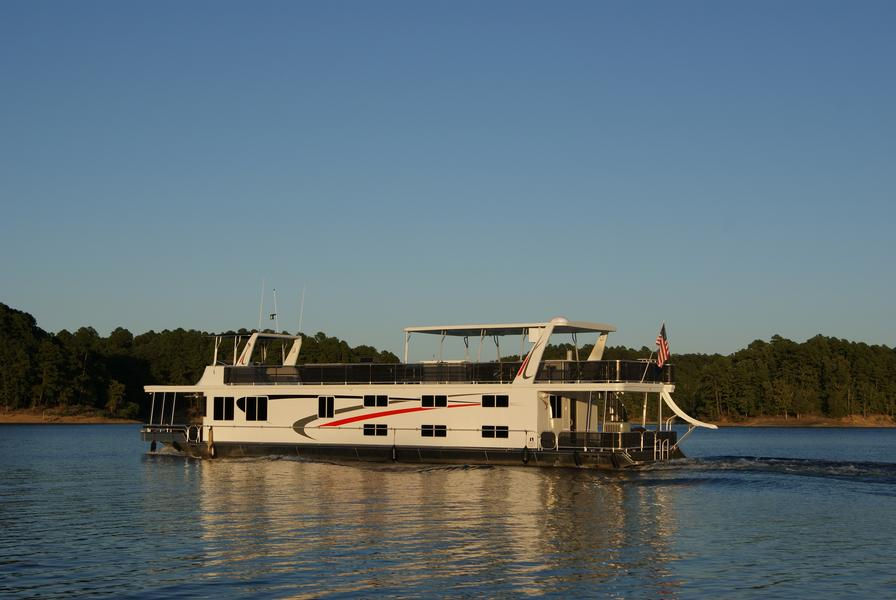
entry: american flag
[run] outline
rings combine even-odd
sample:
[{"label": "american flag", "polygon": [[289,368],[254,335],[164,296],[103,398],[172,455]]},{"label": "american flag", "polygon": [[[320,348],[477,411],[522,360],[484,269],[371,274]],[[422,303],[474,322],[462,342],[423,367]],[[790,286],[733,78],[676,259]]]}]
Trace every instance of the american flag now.
[{"label": "american flag", "polygon": [[661,369],[667,360],[668,361],[670,354],[665,328],[665,324],[663,324],[660,332],[656,339],[656,344],[659,348],[657,354],[657,364]]}]

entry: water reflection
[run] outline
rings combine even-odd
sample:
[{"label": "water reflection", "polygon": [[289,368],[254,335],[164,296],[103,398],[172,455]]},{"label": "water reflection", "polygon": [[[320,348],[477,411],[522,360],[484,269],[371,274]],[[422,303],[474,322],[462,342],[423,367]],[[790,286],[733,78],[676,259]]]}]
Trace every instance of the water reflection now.
[{"label": "water reflection", "polygon": [[579,593],[593,585],[602,594],[630,595],[634,591],[674,598],[678,586],[671,565],[677,558],[670,544],[678,529],[674,508],[676,489],[636,484],[629,475],[528,468],[426,468],[398,465],[330,464],[290,460],[241,459],[198,463],[199,532],[204,548],[206,578],[233,577],[285,594],[398,592],[480,589],[486,581],[494,590],[530,594]]},{"label": "water reflection", "polygon": [[424,468],[399,465],[336,465],[280,460],[191,461],[178,455],[147,454],[135,428],[106,426],[7,427],[0,434],[0,598],[134,597],[315,597],[324,596],[514,596],[525,595],[651,597],[892,597],[896,499],[895,431],[723,431],[693,459],[624,475],[520,468]]}]

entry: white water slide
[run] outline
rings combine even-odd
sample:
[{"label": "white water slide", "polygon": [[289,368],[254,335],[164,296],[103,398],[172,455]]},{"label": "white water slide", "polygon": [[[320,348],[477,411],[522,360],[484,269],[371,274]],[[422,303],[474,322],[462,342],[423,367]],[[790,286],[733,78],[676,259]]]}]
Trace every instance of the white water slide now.
[{"label": "white water slide", "polygon": [[702,427],[712,429],[719,429],[716,425],[699,421],[688,415],[677,405],[666,391],[662,391],[661,395],[664,401],[675,414],[677,416],[694,427]]}]

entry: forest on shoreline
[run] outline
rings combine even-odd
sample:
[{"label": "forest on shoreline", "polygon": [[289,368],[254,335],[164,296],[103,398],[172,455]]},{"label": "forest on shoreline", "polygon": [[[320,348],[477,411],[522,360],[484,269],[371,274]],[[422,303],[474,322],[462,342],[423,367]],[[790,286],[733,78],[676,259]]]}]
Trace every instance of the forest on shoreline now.
[{"label": "forest on shoreline", "polygon": [[[799,343],[775,335],[768,341],[758,340],[730,355],[673,354],[671,361],[675,367],[676,401],[686,411],[704,420],[734,422],[761,417],[821,417],[837,419],[851,416],[886,415],[893,419],[896,408],[896,350],[883,345],[872,345],[819,335]],[[139,419],[148,415],[148,399],[142,386],[153,384],[195,384],[213,355],[214,335],[202,331],[178,329],[135,335],[121,327],[102,338],[92,327],[54,333],[43,331],[30,314],[0,304],[0,405],[4,410],[29,409],[93,410],[112,418]],[[400,362],[393,353],[365,345],[351,347],[347,342],[321,332],[304,336],[299,363],[340,362]],[[635,349],[617,346],[606,348],[604,359],[644,359],[652,352],[646,347]],[[544,358],[563,358],[572,346],[566,343],[548,346]],[[588,345],[578,350],[587,357]],[[227,332],[248,335],[248,330]]]}]

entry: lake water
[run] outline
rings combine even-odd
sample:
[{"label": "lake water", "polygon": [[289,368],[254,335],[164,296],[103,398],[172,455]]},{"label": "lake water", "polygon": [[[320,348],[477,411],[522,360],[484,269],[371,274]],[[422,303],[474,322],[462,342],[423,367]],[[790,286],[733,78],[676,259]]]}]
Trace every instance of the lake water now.
[{"label": "lake water", "polygon": [[511,467],[480,468],[326,464],[287,459],[190,460],[164,453],[148,454],[135,426],[0,426],[0,598],[84,596],[136,597],[501,596],[539,595],[638,598],[833,598],[896,595],[896,430],[828,429],[731,429],[695,432],[682,445],[691,458],[644,471],[617,473]]}]

